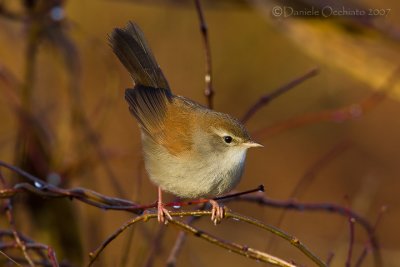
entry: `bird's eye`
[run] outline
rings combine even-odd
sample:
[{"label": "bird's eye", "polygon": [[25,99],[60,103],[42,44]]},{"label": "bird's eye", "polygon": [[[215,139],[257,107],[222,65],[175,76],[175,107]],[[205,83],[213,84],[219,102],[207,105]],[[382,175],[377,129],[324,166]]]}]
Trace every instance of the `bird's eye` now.
[{"label": "bird's eye", "polygon": [[233,139],[232,138],[231,136],[224,136],[223,138],[225,142],[229,144],[230,143],[231,143]]}]

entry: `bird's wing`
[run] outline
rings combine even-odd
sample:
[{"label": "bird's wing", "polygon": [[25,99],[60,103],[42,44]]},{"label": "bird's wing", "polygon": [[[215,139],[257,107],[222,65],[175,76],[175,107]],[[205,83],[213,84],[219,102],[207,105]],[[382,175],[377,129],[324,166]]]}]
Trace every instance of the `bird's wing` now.
[{"label": "bird's wing", "polygon": [[129,109],[138,121],[143,131],[157,143],[163,146],[170,153],[174,155],[190,150],[192,143],[192,136],[196,121],[193,117],[194,112],[193,110],[194,106],[190,105],[184,98],[174,96],[164,89],[140,86],[137,86],[133,89],[126,89],[125,94],[125,98],[129,104]]},{"label": "bird's wing", "polygon": [[129,105],[129,111],[135,116],[143,130],[156,141],[163,138],[164,132],[164,121],[167,115],[168,110],[168,106],[172,101],[173,95],[168,90],[159,88],[148,87],[140,85],[136,85],[134,89],[125,89],[125,98]]}]

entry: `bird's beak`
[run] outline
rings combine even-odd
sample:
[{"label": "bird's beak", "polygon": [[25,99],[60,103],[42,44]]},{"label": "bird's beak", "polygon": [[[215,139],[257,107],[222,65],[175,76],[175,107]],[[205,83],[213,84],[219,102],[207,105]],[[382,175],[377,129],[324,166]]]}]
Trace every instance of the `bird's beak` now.
[{"label": "bird's beak", "polygon": [[248,141],[242,144],[244,146],[248,148],[253,147],[264,147],[264,146],[260,144],[250,140],[251,141]]}]

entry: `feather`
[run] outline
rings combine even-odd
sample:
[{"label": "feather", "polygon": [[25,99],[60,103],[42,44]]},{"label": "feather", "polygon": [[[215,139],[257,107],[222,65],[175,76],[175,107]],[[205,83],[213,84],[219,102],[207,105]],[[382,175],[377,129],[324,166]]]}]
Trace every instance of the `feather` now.
[{"label": "feather", "polygon": [[138,85],[133,89],[126,89],[125,94],[125,98],[129,105],[130,112],[135,116],[143,130],[151,137],[155,140],[159,140],[164,134],[164,121],[167,114],[168,106],[172,101],[173,96],[167,89],[149,87]]},{"label": "feather", "polygon": [[109,42],[114,52],[125,67],[129,72],[133,80],[135,85],[142,85],[157,88],[162,88],[170,91],[168,83],[162,71],[154,57],[146,41],[142,32],[138,26],[131,22],[129,22],[125,28],[115,28],[109,36]]}]

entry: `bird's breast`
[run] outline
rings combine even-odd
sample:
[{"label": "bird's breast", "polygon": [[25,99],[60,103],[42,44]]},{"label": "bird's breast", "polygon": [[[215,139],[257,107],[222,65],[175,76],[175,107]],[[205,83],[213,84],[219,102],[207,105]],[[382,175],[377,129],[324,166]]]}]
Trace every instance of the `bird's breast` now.
[{"label": "bird's breast", "polygon": [[246,155],[246,150],[231,151],[231,153],[224,154],[218,153],[210,153],[206,155],[198,154],[188,151],[177,154],[170,153],[168,149],[152,140],[149,137],[143,136],[143,148],[144,152],[146,169],[152,181],[164,190],[184,198],[194,198],[215,196],[226,193],[235,187],[240,180],[243,170],[244,163]]}]

